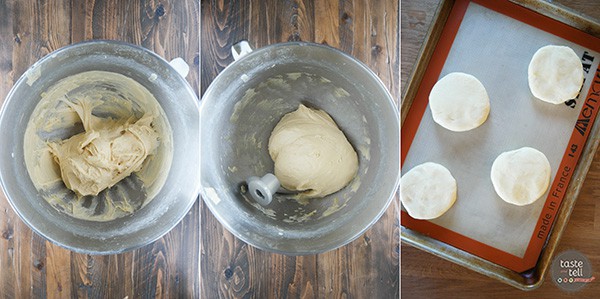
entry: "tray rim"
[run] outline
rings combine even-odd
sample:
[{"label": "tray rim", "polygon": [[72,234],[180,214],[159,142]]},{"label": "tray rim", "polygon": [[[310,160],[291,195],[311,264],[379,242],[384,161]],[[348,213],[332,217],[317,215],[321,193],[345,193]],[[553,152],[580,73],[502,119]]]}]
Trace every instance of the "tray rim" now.
[{"label": "tray rim", "polygon": [[[600,128],[597,117],[593,124],[586,142],[560,207],[534,270],[531,277],[526,277],[521,274],[440,241],[405,227],[400,220],[401,234],[401,241],[415,247],[522,290],[532,290],[541,286],[547,273],[558,244],[575,205],[576,200],[600,142]],[[417,57],[416,63],[407,82],[406,88],[401,92],[401,128],[404,123],[422,80],[434,50],[439,40],[444,27],[456,0],[442,0],[436,10],[422,46]],[[579,14],[563,6],[539,0],[508,0],[511,2],[534,11],[596,37],[600,37],[600,25],[598,21]]]}]

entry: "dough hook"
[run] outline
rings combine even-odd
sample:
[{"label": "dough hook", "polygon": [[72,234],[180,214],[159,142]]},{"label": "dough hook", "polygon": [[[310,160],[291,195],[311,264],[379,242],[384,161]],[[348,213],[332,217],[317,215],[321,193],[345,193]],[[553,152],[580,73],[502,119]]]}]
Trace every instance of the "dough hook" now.
[{"label": "dough hook", "polygon": [[270,173],[266,173],[263,177],[259,177],[253,176],[248,178],[246,181],[248,189],[247,191],[256,202],[263,206],[269,205],[273,199],[274,193],[287,194],[296,194],[300,192],[296,191],[292,191],[281,188],[280,183],[276,176]]}]

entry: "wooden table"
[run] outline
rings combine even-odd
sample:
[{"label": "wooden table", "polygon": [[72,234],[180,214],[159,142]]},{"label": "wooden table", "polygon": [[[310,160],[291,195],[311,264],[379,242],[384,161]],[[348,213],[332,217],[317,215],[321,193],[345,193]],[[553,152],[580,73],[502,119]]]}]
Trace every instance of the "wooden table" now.
[{"label": "wooden table", "polygon": [[[256,249],[238,240],[223,228],[208,210],[202,204],[201,225],[201,293],[204,298],[230,297],[283,298],[397,298],[399,289],[398,255],[399,251],[399,207],[396,199],[381,219],[366,233],[350,244],[339,249],[318,255],[295,257],[273,254]],[[300,40],[327,44],[354,56],[365,63],[376,72],[391,92],[395,99],[399,98],[399,76],[398,0],[364,1],[270,1],[238,1],[230,2],[202,1],[201,31],[202,73],[201,86],[203,91],[222,69],[233,61],[230,51],[232,44],[246,39],[255,49],[274,43]]]},{"label": "wooden table", "polygon": [[[187,298],[249,297],[264,298],[300,297],[305,298],[397,298],[399,290],[399,205],[396,199],[381,219],[365,234],[347,246],[321,255],[293,257],[267,253],[247,245],[225,231],[200,200],[178,226],[158,241],[136,250],[119,255],[95,256],[74,253],[46,241],[30,230],[11,209],[5,196],[0,195],[0,298],[75,297],[108,298],[147,298],[154,297]],[[31,64],[52,51],[75,42],[92,39],[115,39],[141,45],[168,59],[181,56],[192,66],[188,81],[194,89],[204,91],[219,72],[233,60],[229,50],[233,43],[246,38],[255,48],[278,42],[298,40],[326,43],[360,59],[376,72],[392,93],[395,99],[399,99],[399,0],[359,1],[354,3],[341,1],[203,1],[188,0],[132,1],[0,0],[0,98],[4,99],[13,84]],[[198,36],[202,38],[202,50],[200,55]],[[202,23],[200,33],[198,23],[200,15]],[[202,71],[201,80],[199,74],[200,63]]]},{"label": "wooden table", "polygon": [[[600,281],[594,281],[582,290],[573,294],[564,293],[554,283],[547,279],[539,289],[531,292],[524,292],[405,244],[401,245],[401,293],[403,298],[551,298],[562,297],[597,298],[600,291]],[[596,280],[600,277],[600,204],[596,204],[600,191],[600,152],[597,152],[591,167],[557,251],[557,253],[570,249],[578,250],[590,259]],[[401,6],[402,19],[401,26],[401,68],[402,88],[406,87],[406,82],[416,61],[417,55],[433,17],[434,11],[441,0],[403,0]],[[553,2],[563,4],[575,10],[580,11],[600,21],[600,6],[596,0],[588,0],[566,1],[562,0]]]}]

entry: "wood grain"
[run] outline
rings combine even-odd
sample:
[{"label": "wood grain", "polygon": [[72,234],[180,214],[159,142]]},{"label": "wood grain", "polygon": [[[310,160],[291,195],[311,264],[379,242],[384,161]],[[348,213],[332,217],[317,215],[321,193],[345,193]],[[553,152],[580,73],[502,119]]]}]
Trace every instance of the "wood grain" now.
[{"label": "wood grain", "polygon": [[[273,254],[256,249],[237,239],[221,226],[205,206],[201,206],[201,297],[208,298],[399,298],[399,206],[396,198],[383,217],[367,232],[349,245],[323,254],[296,257]],[[365,63],[380,77],[395,99],[399,99],[399,0],[347,1],[274,0],[260,1],[219,1],[201,0],[201,73],[201,90],[205,90],[221,70],[232,62],[230,47],[238,41],[247,40],[255,49],[275,43],[298,40],[327,44],[348,53]]]},{"label": "wood grain", "polygon": [[[72,297],[91,298],[144,298],[154,297],[190,298],[199,296],[198,266],[199,208],[197,203],[180,224],[163,238],[147,246],[124,254],[104,256],[94,256],[77,254],[50,243],[31,231],[12,210],[5,197],[0,195],[0,298],[68,298]],[[123,1],[33,0],[21,1],[0,1],[0,98],[4,99],[15,81],[23,74],[28,67],[45,55],[61,47],[84,40],[97,39],[111,39],[124,41],[146,47],[168,60],[181,56],[190,64],[198,65],[199,55],[198,26],[199,2],[190,0],[172,1]],[[187,80],[198,91],[199,73],[197,67],[192,67]]]},{"label": "wood grain", "polygon": [[[557,298],[562,297],[595,298],[600,290],[600,282],[593,282],[580,291],[572,294],[564,293],[552,282],[547,279],[540,288],[531,292],[524,292],[452,263],[404,244],[401,245],[401,291],[403,298],[446,298],[450,295],[459,298],[501,298]],[[570,249],[577,249],[589,258],[596,278],[600,277],[600,255],[597,251],[600,247],[600,205],[595,202],[600,194],[600,152],[597,152],[587,176],[569,222],[558,247],[557,253]],[[402,16],[401,31],[402,53],[401,69],[402,89],[406,88],[408,78],[416,62],[419,50],[424,41],[427,30],[432,21],[433,13],[441,0],[403,0],[401,6]],[[552,1],[580,11],[600,21],[600,8],[595,0],[580,0],[576,1]]]}]

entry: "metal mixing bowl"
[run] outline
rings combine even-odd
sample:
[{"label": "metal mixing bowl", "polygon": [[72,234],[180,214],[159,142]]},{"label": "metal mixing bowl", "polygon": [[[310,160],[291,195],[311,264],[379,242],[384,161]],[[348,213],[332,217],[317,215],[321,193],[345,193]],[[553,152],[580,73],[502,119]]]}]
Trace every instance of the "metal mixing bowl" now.
[{"label": "metal mixing bowl", "polygon": [[[118,253],[147,244],[161,237],[176,225],[187,213],[197,198],[199,186],[199,112],[197,96],[187,82],[168,62],[146,49],[123,43],[111,41],[91,41],[68,46],[49,54],[33,65],[14,85],[4,102],[0,116],[0,183],[11,205],[24,222],[36,232],[52,242],[78,252],[97,254]],[[159,102],[165,113],[173,131],[173,161],[165,184],[156,197],[141,209],[128,216],[107,222],[97,222],[80,220],[60,212],[49,205],[38,193],[30,178],[24,162],[23,151],[24,134],[30,115],[41,98],[40,94],[58,81],[71,75],[92,70],[115,72],[132,78],[149,90]]]},{"label": "metal mixing bowl", "polygon": [[[399,180],[399,124],[398,111],[391,96],[377,76],[362,63],[338,50],[326,46],[300,42],[270,45],[245,55],[222,71],[206,91],[201,102],[201,194],[208,207],[220,222],[238,238],[256,247],[275,252],[294,255],[320,253],[346,244],[358,237],[380,218],[392,200]],[[278,194],[268,206],[261,206],[244,193],[244,181],[251,176],[260,176],[273,170],[273,163],[267,151],[268,139],[272,130],[283,115],[296,109],[300,103],[326,111],[335,120],[359,155],[359,169],[357,177],[344,189],[325,198],[299,202],[290,195]]]}]

